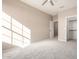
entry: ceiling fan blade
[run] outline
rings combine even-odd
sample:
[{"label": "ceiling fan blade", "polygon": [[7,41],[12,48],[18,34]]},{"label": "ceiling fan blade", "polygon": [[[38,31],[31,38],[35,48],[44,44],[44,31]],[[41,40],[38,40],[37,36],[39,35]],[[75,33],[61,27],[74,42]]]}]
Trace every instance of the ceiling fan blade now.
[{"label": "ceiling fan blade", "polygon": [[45,0],[42,5],[43,5],[49,0]]},{"label": "ceiling fan blade", "polygon": [[52,0],[50,0],[50,1],[50,2],[53,7],[54,3]]}]

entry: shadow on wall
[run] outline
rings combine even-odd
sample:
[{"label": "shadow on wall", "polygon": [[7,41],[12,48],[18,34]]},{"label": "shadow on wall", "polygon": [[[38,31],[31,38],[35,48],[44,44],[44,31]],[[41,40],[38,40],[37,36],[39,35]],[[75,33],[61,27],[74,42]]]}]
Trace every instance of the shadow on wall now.
[{"label": "shadow on wall", "polygon": [[16,20],[17,19],[11,18],[13,17],[8,15],[4,12],[1,14],[3,15],[2,18],[2,24],[3,22],[2,27],[2,41],[6,43],[10,44],[24,48],[25,47],[29,45],[30,45],[31,41],[31,29],[28,28]]}]

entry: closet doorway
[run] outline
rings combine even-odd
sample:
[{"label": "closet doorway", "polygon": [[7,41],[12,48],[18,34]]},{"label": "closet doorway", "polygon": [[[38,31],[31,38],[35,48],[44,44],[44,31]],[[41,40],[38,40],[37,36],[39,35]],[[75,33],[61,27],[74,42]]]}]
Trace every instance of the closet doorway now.
[{"label": "closet doorway", "polygon": [[55,22],[54,23],[54,37],[58,37],[58,21],[57,21]]}]

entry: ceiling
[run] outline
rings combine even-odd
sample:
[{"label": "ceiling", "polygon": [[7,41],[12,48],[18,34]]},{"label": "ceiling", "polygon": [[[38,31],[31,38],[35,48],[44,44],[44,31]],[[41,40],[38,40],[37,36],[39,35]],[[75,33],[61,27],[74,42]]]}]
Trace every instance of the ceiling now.
[{"label": "ceiling", "polygon": [[48,14],[53,15],[54,15],[61,11],[66,10],[70,8],[76,7],[77,1],[78,0],[51,0],[54,1],[55,2],[54,6],[51,5],[49,1],[51,1],[49,0],[48,1],[45,5],[42,5],[42,3],[46,0],[20,0],[23,2],[29,5],[42,11]]}]

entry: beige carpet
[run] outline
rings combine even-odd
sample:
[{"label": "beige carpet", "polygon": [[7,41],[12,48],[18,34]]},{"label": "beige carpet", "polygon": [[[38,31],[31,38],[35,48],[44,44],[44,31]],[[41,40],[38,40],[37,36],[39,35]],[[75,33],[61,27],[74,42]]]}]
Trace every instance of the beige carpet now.
[{"label": "beige carpet", "polygon": [[62,42],[55,40],[46,40],[42,41],[39,42],[35,43],[34,43],[27,47],[23,49],[19,48],[15,48],[8,51],[9,52],[4,52],[3,55],[3,59],[77,59],[77,52],[76,41]]}]

